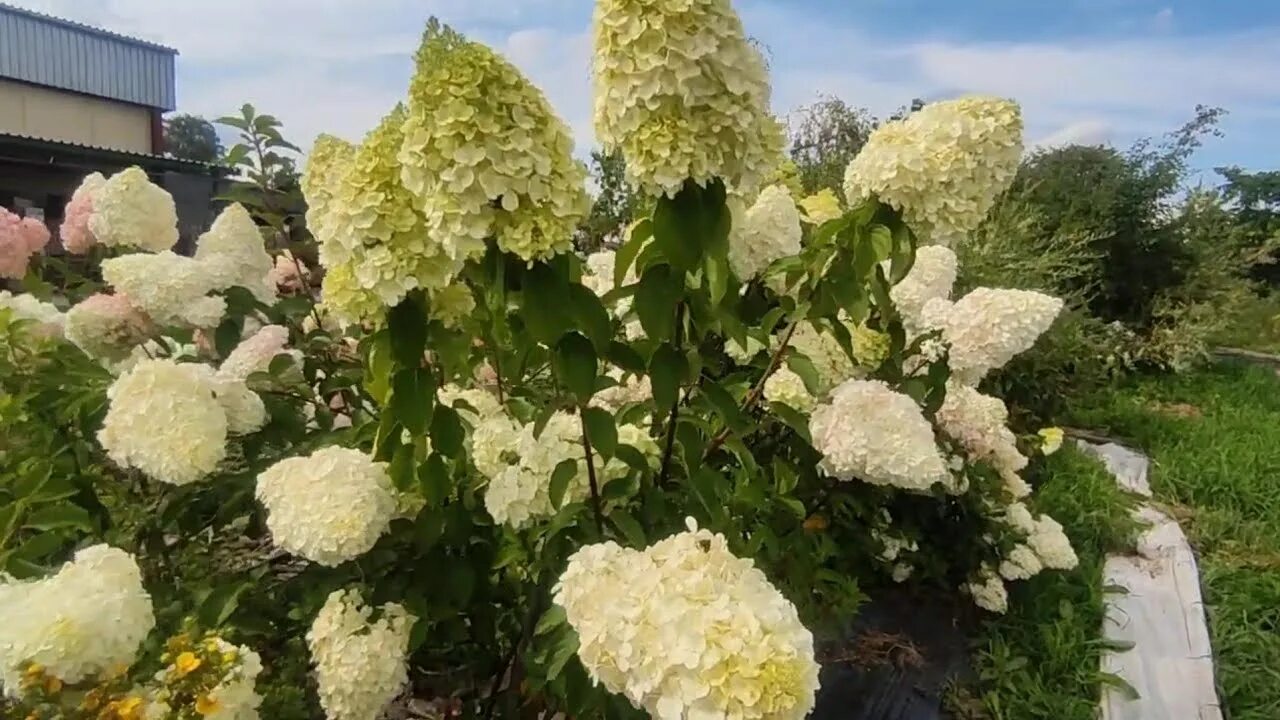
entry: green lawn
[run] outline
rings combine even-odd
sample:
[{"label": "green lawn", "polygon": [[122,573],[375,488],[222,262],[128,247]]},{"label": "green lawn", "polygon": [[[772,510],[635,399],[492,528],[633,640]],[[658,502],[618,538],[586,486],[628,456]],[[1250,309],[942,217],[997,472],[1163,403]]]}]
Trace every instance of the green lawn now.
[{"label": "green lawn", "polygon": [[1052,718],[1056,720],[1094,720],[1101,686],[1100,657],[1105,645],[1099,634],[1103,619],[1102,563],[1106,554],[1131,547],[1135,526],[1129,515],[1134,501],[1125,495],[1098,461],[1068,446],[1061,451],[1035,466],[1031,476],[1036,485],[1035,504],[1040,511],[1049,513],[1063,524],[1080,558],[1080,566],[1072,572],[1046,571],[1026,582],[1011,584],[1009,614],[986,621],[973,659],[979,676],[979,710],[969,713],[953,707],[954,716],[1017,720]]},{"label": "green lawn", "polygon": [[1223,701],[1233,720],[1275,720],[1280,717],[1280,379],[1272,369],[1225,364],[1184,375],[1139,378],[1118,391],[1100,396],[1074,410],[1071,425],[1107,432],[1146,452],[1153,460],[1151,480],[1156,499],[1177,517],[1198,552]]}]

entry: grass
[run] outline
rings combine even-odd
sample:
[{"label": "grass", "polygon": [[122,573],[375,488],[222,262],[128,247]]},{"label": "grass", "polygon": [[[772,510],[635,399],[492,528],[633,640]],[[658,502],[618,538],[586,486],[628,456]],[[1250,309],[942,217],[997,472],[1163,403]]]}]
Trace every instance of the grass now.
[{"label": "grass", "polygon": [[1211,344],[1272,353],[1280,353],[1280,293],[1273,293],[1266,296],[1256,298],[1241,308],[1231,323],[1226,326],[1211,338]]},{"label": "grass", "polygon": [[1038,485],[1034,498],[1037,509],[1058,519],[1064,526],[1080,558],[1080,566],[1072,572],[1046,571],[1026,582],[1011,584],[1010,613],[986,621],[973,659],[979,676],[979,696],[972,712],[952,711],[958,717],[986,717],[998,720],[1028,720],[1039,717],[1060,720],[1094,720],[1102,682],[1106,682],[1099,665],[1105,643],[1099,634],[1103,619],[1104,590],[1101,575],[1105,554],[1131,547],[1136,527],[1129,514],[1134,501],[1121,491],[1100,463],[1069,446],[1037,466],[1032,478]]},{"label": "grass", "polygon": [[1153,493],[1179,520],[1199,555],[1201,576],[1215,652],[1221,698],[1232,720],[1274,720],[1280,717],[1280,379],[1272,369],[1224,364],[1183,375],[1139,378],[1114,393],[1099,396],[1074,411],[1071,423],[1120,437],[1151,456]]}]

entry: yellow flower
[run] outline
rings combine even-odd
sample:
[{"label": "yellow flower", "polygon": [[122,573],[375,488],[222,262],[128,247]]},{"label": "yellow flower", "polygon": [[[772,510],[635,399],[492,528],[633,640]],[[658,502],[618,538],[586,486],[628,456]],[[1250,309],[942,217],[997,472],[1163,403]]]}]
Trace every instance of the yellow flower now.
[{"label": "yellow flower", "polygon": [[62,689],[63,683],[59,678],[52,676],[47,676],[44,681],[44,689],[49,694],[56,694]]},{"label": "yellow flower", "polygon": [[203,661],[193,653],[189,651],[180,654],[174,663],[180,678],[199,668]]},{"label": "yellow flower", "polygon": [[829,522],[826,516],[814,514],[804,521],[803,526],[804,530],[808,532],[819,532],[824,530],[829,526]]},{"label": "yellow flower", "polygon": [[208,716],[218,711],[222,707],[218,700],[208,695],[199,695],[195,704],[195,708],[198,713],[203,716]]},{"label": "yellow flower", "polygon": [[141,698],[136,696],[130,696],[123,699],[112,702],[108,707],[108,712],[113,713],[118,720],[142,720],[144,713],[143,702]]},{"label": "yellow flower", "polygon": [[817,193],[803,198],[798,203],[803,211],[803,217],[805,221],[813,225],[820,225],[828,221],[839,217],[843,214],[838,197],[831,189],[823,189]]},{"label": "yellow flower", "polygon": [[1042,441],[1041,446],[1042,453],[1046,456],[1051,455],[1059,450],[1063,444],[1064,436],[1064,431],[1058,427],[1049,427],[1040,430],[1038,434]]}]

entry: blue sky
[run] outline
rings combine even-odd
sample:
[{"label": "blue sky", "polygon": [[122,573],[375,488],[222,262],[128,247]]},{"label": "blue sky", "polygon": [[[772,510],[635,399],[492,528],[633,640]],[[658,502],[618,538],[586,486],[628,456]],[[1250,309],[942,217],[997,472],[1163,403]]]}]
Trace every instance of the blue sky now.
[{"label": "blue sky", "polygon": [[[883,116],[914,98],[937,99],[974,91],[1012,96],[1023,104],[1029,145],[1105,141],[1124,145],[1141,136],[1162,135],[1191,117],[1198,102],[1230,110],[1222,126],[1225,137],[1211,140],[1193,162],[1200,171],[1231,163],[1259,169],[1280,167],[1280,3],[1270,0],[735,0],[748,31],[770,48],[775,110],[782,115],[827,93]],[[403,95],[412,66],[411,56],[423,23],[432,14],[502,51],[541,87],[574,130],[580,149],[591,147],[589,72],[591,0],[131,0],[17,0],[19,4],[178,47],[180,110],[212,116],[229,112],[248,100],[283,119],[289,135],[306,147],[317,132],[330,131],[357,141]]]}]

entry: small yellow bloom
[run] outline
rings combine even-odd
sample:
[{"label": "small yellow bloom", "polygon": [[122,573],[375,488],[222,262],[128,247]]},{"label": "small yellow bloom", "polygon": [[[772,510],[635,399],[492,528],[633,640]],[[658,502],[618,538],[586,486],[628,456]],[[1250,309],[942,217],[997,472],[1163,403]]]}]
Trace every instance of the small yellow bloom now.
[{"label": "small yellow bloom", "polygon": [[142,720],[143,716],[143,702],[141,698],[136,696],[132,696],[112,702],[108,707],[109,712],[114,712],[115,716],[119,720]]},{"label": "small yellow bloom", "polygon": [[806,519],[803,524],[804,531],[813,532],[819,532],[825,530],[829,525],[828,519],[822,515],[815,514]]},{"label": "small yellow bloom", "polygon": [[45,691],[49,694],[56,694],[62,689],[63,683],[59,678],[52,676],[47,676],[44,681],[44,685]]},{"label": "small yellow bloom", "polygon": [[198,713],[203,716],[207,716],[216,712],[222,707],[218,700],[208,695],[199,695],[195,704],[195,708]]},{"label": "small yellow bloom", "polygon": [[175,661],[175,666],[178,672],[180,678],[199,668],[202,662],[194,653],[188,651],[180,654]]},{"label": "small yellow bloom", "polygon": [[1042,453],[1046,456],[1052,455],[1060,449],[1064,440],[1064,431],[1058,427],[1049,427],[1040,430],[1038,434],[1042,441],[1041,448]]}]

